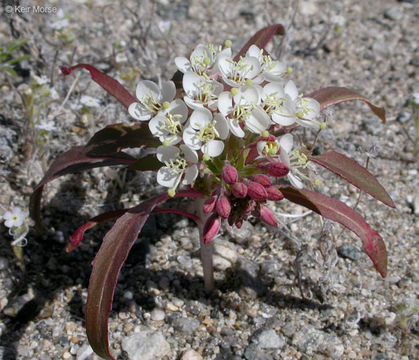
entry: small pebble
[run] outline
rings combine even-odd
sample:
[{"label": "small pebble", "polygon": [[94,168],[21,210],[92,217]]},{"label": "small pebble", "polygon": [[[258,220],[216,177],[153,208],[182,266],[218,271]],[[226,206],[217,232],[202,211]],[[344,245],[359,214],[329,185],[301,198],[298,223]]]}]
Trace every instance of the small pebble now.
[{"label": "small pebble", "polygon": [[151,315],[151,320],[156,321],[162,321],[164,320],[166,315],[164,311],[163,310],[159,308],[156,308],[152,310]]},{"label": "small pebble", "polygon": [[197,352],[193,350],[186,350],[188,351],[184,352],[181,358],[181,360],[202,360],[202,356]]}]

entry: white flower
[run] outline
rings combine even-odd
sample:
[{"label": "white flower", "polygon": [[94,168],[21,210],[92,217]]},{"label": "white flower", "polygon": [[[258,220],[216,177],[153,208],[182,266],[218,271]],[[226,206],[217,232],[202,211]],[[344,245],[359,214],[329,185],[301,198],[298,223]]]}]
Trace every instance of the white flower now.
[{"label": "white flower", "polygon": [[173,146],[161,146],[157,148],[157,159],[166,165],[157,170],[157,182],[163,186],[169,188],[169,195],[174,196],[177,188],[181,183],[185,185],[191,184],[196,178],[198,174],[198,168],[196,164],[198,160],[197,152],[183,144],[179,147]]},{"label": "white flower", "polygon": [[184,98],[185,103],[192,109],[202,108],[205,106],[213,110],[216,108],[217,102],[217,96],[222,92],[223,88],[222,84],[212,80],[206,79],[200,76],[193,72],[186,72],[183,77],[183,88],[185,91],[186,95]]},{"label": "white flower", "polygon": [[199,44],[192,52],[189,59],[185,57],[175,57],[175,63],[177,67],[180,71],[184,73],[189,72],[193,72],[201,76],[205,75],[207,70],[213,65],[214,60],[214,56],[213,51],[205,45]]},{"label": "white flower", "polygon": [[39,130],[48,131],[48,132],[56,130],[56,127],[54,121],[44,121],[36,125],[36,128]]},{"label": "white flower", "polygon": [[85,106],[90,107],[96,108],[100,107],[100,100],[98,99],[87,95],[83,95],[80,100],[80,103]]},{"label": "white flower", "polygon": [[271,124],[270,118],[266,113],[259,105],[262,91],[259,86],[245,86],[238,89],[234,88],[229,92],[222,92],[218,98],[218,107],[222,115],[226,117],[231,132],[238,137],[244,137],[245,134],[240,124],[242,124],[253,133],[261,134],[265,130],[269,128]]},{"label": "white flower", "polygon": [[37,83],[36,84],[41,86],[46,84],[50,81],[49,80],[45,75],[41,75],[40,77],[36,75],[32,75],[33,80]]},{"label": "white flower", "polygon": [[68,27],[69,25],[69,20],[65,18],[63,18],[61,19],[56,21],[51,24],[50,25],[51,28],[55,30],[61,30]]},{"label": "white flower", "polygon": [[128,109],[129,114],[135,119],[141,121],[147,121],[155,115],[162,109],[169,106],[169,103],[174,99],[176,92],[175,84],[171,81],[166,81],[162,82],[160,87],[152,81],[145,80],[138,83],[136,90],[136,96],[139,101],[131,104]]},{"label": "white flower", "polygon": [[315,120],[319,114],[320,110],[320,104],[314,99],[310,98],[306,98],[299,96],[298,91],[293,81],[289,80],[282,89],[281,83],[275,82],[267,84],[264,88],[264,93],[263,97],[264,107],[271,116],[274,123],[284,126],[288,126],[297,123],[305,127],[319,129],[320,123]]},{"label": "white flower", "polygon": [[170,145],[174,145],[180,142],[182,138],[183,125],[187,119],[188,109],[184,102],[177,98],[176,100],[172,101],[167,109],[161,111],[154,117],[150,120],[149,125],[150,130],[154,136],[158,137],[161,142],[166,146]]},{"label": "white flower", "polygon": [[8,211],[3,215],[3,219],[5,222],[5,226],[9,228],[13,228],[14,227],[18,228],[21,227],[27,217],[27,214],[22,211],[21,208],[17,207],[12,210],[13,211]]},{"label": "white flower", "polygon": [[251,86],[254,83],[258,83],[262,82],[262,78],[258,76],[262,70],[261,65],[257,57],[249,56],[241,57],[237,62],[233,60],[230,56],[220,55],[217,59],[217,66],[220,72],[225,83],[231,86],[235,87],[239,87],[245,85]]},{"label": "white flower", "polygon": [[213,117],[212,112],[205,108],[195,109],[190,117],[189,124],[184,131],[183,135],[183,139],[186,145],[195,150],[201,150],[204,154],[204,160],[207,160],[211,157],[219,156],[224,151],[224,144],[223,140],[227,138],[229,131],[227,123],[225,119],[221,114],[217,113]]},{"label": "white flower", "polygon": [[417,92],[415,93],[413,93],[412,100],[414,105],[419,106],[419,93]]},{"label": "white flower", "polygon": [[289,169],[289,173],[287,175],[288,179],[293,186],[300,189],[303,188],[304,185],[298,175],[302,174],[294,167],[292,167],[289,154],[290,154],[293,147],[293,136],[290,134],[286,134],[281,136],[278,143],[280,149],[280,153],[279,157],[280,161],[286,165]]},{"label": "white flower", "polygon": [[[275,61],[268,55],[264,55],[263,49],[259,49],[256,45],[251,45],[247,51],[246,56],[250,57],[254,57],[258,59],[258,60],[261,65],[261,74],[262,80],[271,81],[277,81],[282,79],[287,72],[287,68],[285,64],[279,61]],[[261,81],[257,78],[256,82],[260,83]]]}]

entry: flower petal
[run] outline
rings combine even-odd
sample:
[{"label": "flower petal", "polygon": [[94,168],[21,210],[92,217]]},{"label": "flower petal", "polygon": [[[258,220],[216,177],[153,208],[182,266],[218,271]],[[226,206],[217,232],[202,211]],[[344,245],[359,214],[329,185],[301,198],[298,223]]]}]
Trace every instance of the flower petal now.
[{"label": "flower petal", "polygon": [[197,152],[192,149],[186,145],[183,144],[179,146],[184,155],[185,160],[192,163],[196,163],[198,161],[198,157]]},{"label": "flower petal", "polygon": [[128,111],[131,116],[135,119],[141,121],[146,121],[150,119],[152,115],[152,113],[148,110],[143,107],[140,103],[136,102],[133,103],[128,106]]},{"label": "flower petal", "polygon": [[233,97],[231,93],[231,92],[226,91],[221,93],[220,93],[218,97],[218,108],[221,113],[225,116],[232,112],[233,108]]},{"label": "flower petal", "polygon": [[169,161],[179,156],[180,149],[174,146],[159,146],[157,149],[157,159],[161,162],[165,163],[163,162]]},{"label": "flower petal", "polygon": [[136,91],[136,96],[139,101],[142,102],[143,98],[151,96],[155,101],[159,101],[160,99],[160,90],[158,86],[158,85],[151,81],[147,80],[142,80],[137,84]]},{"label": "flower petal", "polygon": [[175,85],[173,81],[163,81],[161,84],[161,96],[159,100],[161,102],[166,102],[164,101],[170,102],[173,100],[176,94],[176,89]]},{"label": "flower petal", "polygon": [[291,99],[293,100],[297,99],[298,95],[298,91],[295,84],[292,80],[289,80],[286,84],[284,88],[285,93],[290,96]]},{"label": "flower petal", "polygon": [[211,157],[215,157],[220,156],[224,149],[224,142],[219,140],[212,140],[203,145],[202,150],[204,154],[208,154]]},{"label": "flower petal", "polygon": [[157,182],[161,185],[170,188],[174,187],[176,185],[178,177],[183,175],[181,173],[177,173],[175,172],[171,169],[167,167],[163,166],[158,170],[157,175]]},{"label": "flower petal", "polygon": [[218,113],[217,112],[214,116],[214,118],[216,122],[215,127],[219,135],[219,138],[223,140],[225,140],[227,137],[229,133],[229,129],[228,124],[226,120],[222,114]]},{"label": "flower petal", "polygon": [[187,169],[185,173],[185,176],[182,182],[184,185],[188,185],[192,183],[197,177],[199,172],[198,169],[197,165],[193,165]]},{"label": "flower petal", "polygon": [[175,59],[175,63],[177,67],[181,72],[185,73],[189,71],[192,71],[190,61],[185,57],[176,57]]},{"label": "flower petal", "polygon": [[279,140],[279,146],[288,154],[292,150],[293,146],[293,138],[292,134],[286,134],[282,136],[281,137]]}]

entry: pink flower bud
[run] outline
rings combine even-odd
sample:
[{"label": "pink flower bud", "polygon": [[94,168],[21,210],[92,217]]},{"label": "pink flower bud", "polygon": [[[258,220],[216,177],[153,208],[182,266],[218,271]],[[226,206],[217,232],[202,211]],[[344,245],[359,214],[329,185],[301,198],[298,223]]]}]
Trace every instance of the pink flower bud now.
[{"label": "pink flower bud", "polygon": [[216,203],[216,197],[210,197],[204,202],[203,206],[203,210],[204,214],[208,214],[214,211],[214,210]]},{"label": "pink flower bud", "polygon": [[260,219],[265,223],[271,226],[277,227],[277,222],[273,213],[269,208],[265,206],[261,206],[260,209]]},{"label": "pink flower bud", "polygon": [[260,184],[256,182],[250,182],[248,185],[248,196],[253,199],[263,201],[267,199],[267,193],[264,187]]},{"label": "pink flower bud", "polygon": [[232,193],[234,197],[239,198],[245,198],[247,195],[247,191],[248,191],[247,187],[244,183],[238,182],[234,184],[232,188]]},{"label": "pink flower bud", "polygon": [[226,184],[232,185],[235,184],[238,180],[238,173],[235,167],[232,166],[228,164],[226,165],[225,165],[222,171],[222,178]]},{"label": "pink flower bud", "polygon": [[222,195],[220,195],[216,203],[216,210],[219,216],[225,219],[229,217],[231,210],[231,206],[229,201],[228,198]]},{"label": "pink flower bud", "polygon": [[252,180],[260,184],[265,187],[268,187],[272,185],[272,183],[269,177],[265,175],[261,174],[259,174],[252,177]]},{"label": "pink flower bud", "polygon": [[266,189],[268,196],[268,200],[277,201],[279,201],[283,199],[284,197],[282,193],[278,188],[274,186],[271,186],[267,188]]},{"label": "pink flower bud", "polygon": [[207,220],[204,226],[203,231],[203,236],[204,244],[207,244],[217,235],[221,225],[221,221],[219,217],[215,214],[212,214]]},{"label": "pink flower bud", "polygon": [[277,177],[282,177],[288,174],[289,170],[289,169],[284,163],[278,162],[272,162],[265,166],[265,170],[270,176]]}]

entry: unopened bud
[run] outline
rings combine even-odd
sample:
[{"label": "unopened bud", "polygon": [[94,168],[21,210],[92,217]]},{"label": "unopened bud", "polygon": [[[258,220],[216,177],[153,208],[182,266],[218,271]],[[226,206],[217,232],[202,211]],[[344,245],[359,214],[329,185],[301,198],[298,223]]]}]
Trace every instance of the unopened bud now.
[{"label": "unopened bud", "polygon": [[232,189],[232,193],[234,197],[239,198],[245,198],[247,195],[247,191],[248,191],[247,187],[244,183],[238,182],[237,182],[233,185]]},{"label": "unopened bud", "polygon": [[248,196],[253,199],[263,201],[267,199],[267,193],[264,187],[260,184],[256,182],[250,182],[248,185]]},{"label": "unopened bud", "polygon": [[216,203],[216,210],[219,216],[225,219],[229,217],[231,210],[231,206],[229,201],[227,197],[222,195],[221,197],[220,195]]},{"label": "unopened bud", "polygon": [[225,165],[222,171],[222,178],[226,184],[232,185],[236,183],[238,179],[238,173],[235,167],[232,166],[228,164],[226,165]]},{"label": "unopened bud", "polygon": [[284,197],[284,196],[280,190],[276,187],[275,186],[271,186],[267,188],[266,189],[268,196],[268,200],[275,201],[279,201],[283,199]]},{"label": "unopened bud", "polygon": [[277,227],[277,221],[273,213],[269,208],[265,206],[261,206],[260,209],[260,219],[265,223],[271,226]]},{"label": "unopened bud", "polygon": [[215,208],[216,200],[217,200],[216,197],[211,197],[206,200],[203,205],[203,210],[204,214],[208,214],[212,212],[213,212],[214,208]]},{"label": "unopened bud", "polygon": [[282,177],[287,175],[289,171],[289,169],[284,163],[278,162],[272,162],[265,166],[265,170],[270,176],[277,177]]},{"label": "unopened bud", "polygon": [[219,217],[215,214],[212,214],[207,220],[204,226],[203,231],[203,236],[204,244],[207,244],[217,235],[221,225],[221,221]]},{"label": "unopened bud", "polygon": [[260,184],[265,187],[268,187],[272,185],[272,183],[269,177],[263,174],[259,174],[252,177],[252,180]]}]

